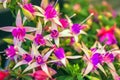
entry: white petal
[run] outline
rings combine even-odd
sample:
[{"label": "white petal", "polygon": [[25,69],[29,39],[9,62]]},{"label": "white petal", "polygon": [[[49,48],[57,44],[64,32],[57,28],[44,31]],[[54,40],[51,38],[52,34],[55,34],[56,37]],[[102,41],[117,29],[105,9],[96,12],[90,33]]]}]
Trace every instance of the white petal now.
[{"label": "white petal", "polygon": [[74,35],[75,42],[77,43],[78,41],[79,40],[77,35]]},{"label": "white petal", "polygon": [[5,27],[1,27],[0,30],[8,32],[13,32],[11,31],[17,27],[11,26],[7,26]]},{"label": "white petal", "polygon": [[66,56],[66,58],[71,59],[77,59],[83,57],[81,56]]},{"label": "white petal", "polygon": [[29,53],[28,52],[21,48],[22,47],[16,46],[18,50],[20,56],[21,55]]},{"label": "white petal", "polygon": [[60,60],[63,65],[66,66],[66,58],[64,58]]},{"label": "white petal", "polygon": [[40,21],[40,19],[37,25],[37,29],[36,34],[42,34],[42,25]]},{"label": "white petal", "polygon": [[40,66],[37,62],[34,62],[28,66],[23,72],[24,73],[28,71],[37,67]]},{"label": "white petal", "polygon": [[27,33],[28,32],[32,32],[38,30],[36,28],[28,26],[24,26],[24,27]]},{"label": "white petal", "polygon": [[85,70],[84,74],[82,75],[85,76],[91,71],[92,71],[93,67],[93,64],[90,62],[89,62],[86,69]]},{"label": "white petal", "polygon": [[29,63],[23,60],[19,62],[14,66],[13,70],[19,66],[24,65],[22,64],[26,64]]},{"label": "white petal", "polygon": [[84,34],[87,35],[87,33],[82,30],[80,30],[80,34]]},{"label": "white petal", "polygon": [[51,27],[52,25],[51,30],[58,30],[57,26],[53,21],[52,23]]},{"label": "white petal", "polygon": [[34,12],[34,15],[42,17],[44,17],[44,15],[39,12]]},{"label": "white petal", "polygon": [[72,37],[74,35],[72,35],[70,30],[68,29],[64,30],[63,31],[59,33],[59,37]]},{"label": "white petal", "polygon": [[33,7],[37,9],[43,14],[45,13],[43,9],[41,7],[33,5],[35,6]]},{"label": "white petal", "polygon": [[41,69],[50,77],[51,77],[50,72],[49,74],[48,68],[46,64],[41,64]]},{"label": "white petal", "polygon": [[18,27],[22,27],[23,25],[22,26],[22,21],[20,11],[19,9],[16,19],[16,26]]},{"label": "white petal", "polygon": [[107,75],[103,67],[99,64],[97,64],[97,67],[106,75]]},{"label": "white petal", "polygon": [[47,60],[53,51],[55,49],[52,49],[46,53],[43,58],[44,61],[48,61]]},{"label": "white petal", "polygon": [[36,45],[35,47],[35,44],[32,44],[32,49],[31,53],[32,55],[37,57],[38,56],[40,55],[39,51],[36,49],[38,49]]},{"label": "white petal", "polygon": [[57,45],[58,48],[59,46],[59,38],[55,38],[54,40],[56,45]]},{"label": "white petal", "polygon": [[62,25],[57,17],[52,19],[54,20],[54,22],[59,25],[62,26]]}]

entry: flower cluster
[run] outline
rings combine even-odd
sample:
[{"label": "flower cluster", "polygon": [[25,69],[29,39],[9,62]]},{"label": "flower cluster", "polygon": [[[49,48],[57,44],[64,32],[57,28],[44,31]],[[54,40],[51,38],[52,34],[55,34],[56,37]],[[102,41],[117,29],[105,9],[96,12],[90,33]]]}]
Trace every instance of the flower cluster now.
[{"label": "flower cluster", "polygon": [[[20,70],[21,74],[26,74],[32,77],[33,79],[38,80],[54,80],[54,75],[58,73],[60,73],[51,66],[52,65],[63,67],[67,67],[69,63],[69,59],[73,59],[84,60],[85,64],[87,64],[87,67],[83,68],[81,74],[84,77],[90,73],[90,72],[94,72],[98,74],[99,74],[98,69],[99,69],[106,75],[107,75],[105,70],[103,66],[106,64],[113,77],[114,80],[120,80],[120,77],[117,72],[115,68],[113,63],[116,57],[120,52],[120,50],[118,49],[107,50],[106,47],[108,45],[112,45],[117,43],[117,41],[114,34],[115,30],[116,27],[114,26],[108,29],[107,29],[103,27],[102,29],[98,30],[98,32],[97,36],[100,42],[96,41],[94,45],[89,49],[87,47],[83,42],[79,43],[81,35],[82,34],[85,36],[90,36],[84,31],[87,27],[87,25],[83,23],[90,20],[91,16],[98,17],[98,14],[94,12],[96,11],[90,10],[89,9],[90,14],[87,18],[80,23],[73,23],[70,17],[66,15],[64,19],[61,17],[59,12],[55,9],[55,5],[51,4],[50,4],[44,0],[41,0],[41,6],[32,5],[28,0],[21,0],[23,1],[17,3],[20,9],[18,11],[16,17],[15,26],[11,26],[0,27],[0,30],[4,31],[9,32],[11,33],[13,40],[13,44],[8,47],[5,51],[7,57],[10,61],[14,61],[15,63],[14,68],[13,66],[12,70],[15,70],[21,66],[26,65],[24,69]],[[64,46],[70,46],[70,48],[74,47],[78,53],[74,54],[72,54],[72,53],[68,55],[67,53],[69,49],[64,48]],[[36,26],[26,26],[30,24],[24,24],[30,21],[34,22]],[[69,43],[67,45],[63,45],[63,42],[67,40],[68,39],[69,39]],[[26,42],[30,42],[30,43],[29,47],[28,45],[26,46],[30,48],[25,49],[24,46],[28,43]],[[74,6],[74,9],[77,11],[76,7],[79,8],[81,7],[78,3],[77,6]],[[9,74],[3,74],[3,78]],[[82,51],[85,52],[82,54],[78,54]],[[100,44],[101,43],[106,44],[103,46]],[[2,0],[2,2],[6,1],[7,0]]]}]

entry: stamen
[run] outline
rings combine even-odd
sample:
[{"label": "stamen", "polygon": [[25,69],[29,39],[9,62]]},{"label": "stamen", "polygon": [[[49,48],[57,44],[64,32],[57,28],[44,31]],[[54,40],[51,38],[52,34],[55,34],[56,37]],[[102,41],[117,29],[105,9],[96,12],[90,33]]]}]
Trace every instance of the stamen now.
[{"label": "stamen", "polygon": [[59,0],[56,0],[55,4],[54,2],[54,8],[56,6]]},{"label": "stamen", "polygon": [[68,18],[74,18],[72,17],[76,16],[75,12],[73,15]]},{"label": "stamen", "polygon": [[83,23],[84,23],[95,14],[93,13],[91,13],[87,18],[80,23],[81,26]]}]

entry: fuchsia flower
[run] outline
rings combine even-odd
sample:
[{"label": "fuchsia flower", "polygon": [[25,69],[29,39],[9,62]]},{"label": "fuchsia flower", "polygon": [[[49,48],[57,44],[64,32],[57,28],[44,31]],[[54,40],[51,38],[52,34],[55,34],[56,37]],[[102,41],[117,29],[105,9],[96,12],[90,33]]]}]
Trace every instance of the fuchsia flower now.
[{"label": "fuchsia flower", "polygon": [[74,34],[79,34],[81,29],[81,25],[76,23],[72,25],[71,30]]},{"label": "fuchsia flower", "polygon": [[112,62],[113,62],[116,55],[119,54],[120,51],[118,50],[113,50],[107,51],[105,50],[105,46],[102,46],[99,42],[95,42],[95,43],[92,48],[93,49],[89,50],[88,49],[82,42],[82,47],[84,48],[80,48],[84,51],[85,55],[85,57],[83,58],[86,62],[87,61],[88,66],[86,68],[83,74],[83,76],[87,75],[90,71],[95,70],[97,70],[98,67],[106,76],[106,73],[101,65],[102,63],[102,66],[104,62],[105,63],[107,64],[110,71],[114,79],[115,80],[119,80],[119,75],[118,75],[114,66]]},{"label": "fuchsia flower", "polygon": [[[82,43],[82,48],[81,48],[85,54],[85,57],[84,55],[83,60],[85,60],[87,64],[87,66],[84,71],[83,74],[83,76],[85,76],[90,72],[95,69],[95,71],[98,67],[106,76],[106,73],[101,65],[103,59],[102,58],[102,54],[100,53],[105,51],[100,51],[99,53],[99,49],[96,48],[98,47],[95,47],[90,50],[83,44],[85,43]],[[103,49],[102,47],[101,49]]]},{"label": "fuchsia flower", "polygon": [[49,19],[53,18],[57,16],[57,12],[53,6],[52,5],[48,5],[45,10],[45,14],[43,15],[45,15],[47,19]]},{"label": "fuchsia flower", "polygon": [[111,28],[107,30],[108,29],[103,28],[100,30],[99,30],[97,35],[99,38],[100,42],[103,42],[108,45],[116,44],[117,42],[117,41],[114,34],[115,28],[114,26],[112,27]]},{"label": "fuchsia flower", "polygon": [[23,54],[22,56],[23,60],[27,61],[25,62],[30,62],[32,60],[32,56],[29,54]]},{"label": "fuchsia flower", "polygon": [[32,14],[35,12],[35,9],[34,9],[32,4],[30,3],[26,4],[24,4],[23,7],[25,9],[28,11]]},{"label": "fuchsia flower", "polygon": [[13,59],[15,56],[17,52],[17,51],[14,46],[8,46],[10,47],[5,50],[7,57],[10,57],[8,58]]},{"label": "fuchsia flower", "polygon": [[24,39],[26,32],[25,28],[17,28],[13,29],[12,33],[13,37],[17,38],[21,40],[25,40]]},{"label": "fuchsia flower", "polygon": [[[19,5],[22,9],[23,13],[25,16],[26,17],[31,20],[34,20],[35,16],[36,15],[34,15],[36,11],[32,4],[27,2],[29,1],[28,0],[24,1],[26,0],[23,0],[21,5],[21,3],[18,3]],[[25,17],[24,19],[26,19]]]},{"label": "fuchsia flower", "polygon": [[37,34],[35,38],[34,39],[35,43],[38,45],[45,45],[46,43],[46,42],[44,38],[41,34]]},{"label": "fuchsia flower", "polygon": [[69,23],[67,19],[62,18],[59,20],[61,23],[63,28],[67,28],[69,25]]},{"label": "fuchsia flower", "polygon": [[32,76],[36,79],[34,80],[47,80],[48,76],[44,71],[40,70],[39,70],[35,72],[34,72]]},{"label": "fuchsia flower", "polygon": [[16,19],[16,27],[12,26],[8,26],[0,28],[0,30],[7,31],[8,32],[12,32],[12,34],[14,38],[14,45],[18,45],[23,41],[26,34],[26,32],[32,32],[36,30],[36,29],[28,26],[24,26],[24,28],[22,22],[20,11],[19,9]]},{"label": "fuchsia flower", "polygon": [[52,30],[50,34],[52,38],[57,38],[59,34],[60,33],[56,30]]}]

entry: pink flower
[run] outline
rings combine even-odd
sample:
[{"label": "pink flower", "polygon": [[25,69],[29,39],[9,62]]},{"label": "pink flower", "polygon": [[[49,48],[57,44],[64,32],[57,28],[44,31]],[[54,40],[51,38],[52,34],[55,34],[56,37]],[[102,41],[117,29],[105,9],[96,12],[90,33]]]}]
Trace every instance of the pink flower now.
[{"label": "pink flower", "polygon": [[5,80],[5,78],[10,74],[8,72],[0,71],[0,80]]},{"label": "pink flower", "polygon": [[37,34],[35,38],[34,39],[35,43],[38,45],[45,45],[46,43],[44,38],[41,34]]},{"label": "pink flower", "polygon": [[44,71],[40,70],[39,70],[35,72],[34,72],[32,76],[36,79],[34,80],[45,80],[49,77],[48,76]]},{"label": "pink flower", "polygon": [[49,19],[53,18],[57,16],[57,12],[53,6],[52,5],[48,5],[45,10],[45,14],[43,15],[45,15],[47,19]]},{"label": "pink flower", "polygon": [[16,54],[17,50],[13,47],[15,46],[8,46],[10,47],[5,50],[7,57],[8,57],[12,59],[13,59]]},{"label": "pink flower", "polygon": [[97,35],[99,38],[100,42],[103,42],[108,45],[115,44],[117,43],[116,39],[114,35],[115,26],[114,28],[114,26],[112,27],[111,28],[107,30],[108,29],[103,28],[100,30],[99,30]]},{"label": "pink flower", "polygon": [[30,3],[26,4],[25,5],[24,3],[23,8],[27,10],[32,14],[35,12],[35,9],[34,9],[32,4]]},{"label": "pink flower", "polygon": [[50,34],[52,38],[57,38],[59,34],[60,33],[56,30],[52,30]]},{"label": "pink flower", "polygon": [[16,28],[12,30],[12,35],[17,38],[21,40],[25,40],[24,39],[26,32],[25,28]]},{"label": "pink flower", "polygon": [[36,28],[31,27],[27,26],[24,26],[23,28],[22,20],[20,12],[20,11],[19,9],[16,19],[16,27],[14,26],[9,26],[1,27],[0,30],[7,31],[8,32],[12,32],[12,34],[14,38],[14,45],[20,45],[22,41],[23,41],[26,34],[26,32],[31,32],[36,31]]},{"label": "pink flower", "polygon": [[62,25],[63,28],[67,28],[69,25],[68,20],[63,18],[61,19],[60,20],[60,21]]}]

